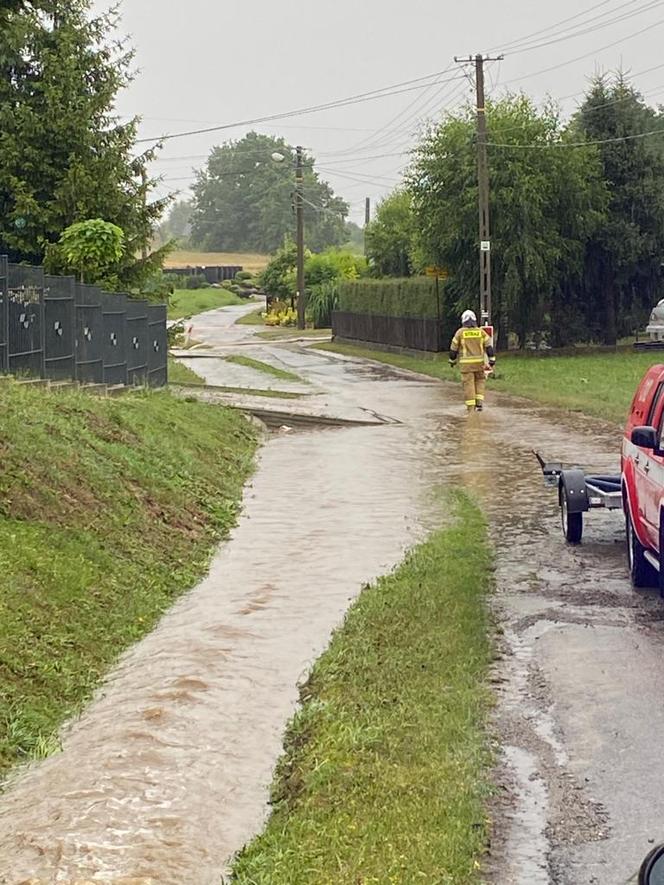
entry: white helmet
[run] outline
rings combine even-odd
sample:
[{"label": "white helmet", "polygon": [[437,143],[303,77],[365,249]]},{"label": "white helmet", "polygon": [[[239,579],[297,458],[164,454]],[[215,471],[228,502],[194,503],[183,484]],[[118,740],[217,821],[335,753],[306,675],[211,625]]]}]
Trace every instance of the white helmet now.
[{"label": "white helmet", "polygon": [[477,318],[475,313],[471,310],[466,310],[462,315],[462,324],[466,325],[465,324],[470,322],[477,323]]}]

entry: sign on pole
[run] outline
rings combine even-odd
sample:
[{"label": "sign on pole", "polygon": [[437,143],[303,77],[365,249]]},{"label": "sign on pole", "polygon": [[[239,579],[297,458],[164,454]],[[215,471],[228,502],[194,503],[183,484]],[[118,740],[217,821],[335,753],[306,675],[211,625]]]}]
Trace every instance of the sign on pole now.
[{"label": "sign on pole", "polygon": [[483,240],[480,245],[482,253],[483,252],[490,252],[491,250],[491,241],[487,240]]},{"label": "sign on pole", "polygon": [[436,266],[431,266],[426,268],[425,272],[427,276],[435,278],[442,281],[446,281],[449,277],[448,269]]}]

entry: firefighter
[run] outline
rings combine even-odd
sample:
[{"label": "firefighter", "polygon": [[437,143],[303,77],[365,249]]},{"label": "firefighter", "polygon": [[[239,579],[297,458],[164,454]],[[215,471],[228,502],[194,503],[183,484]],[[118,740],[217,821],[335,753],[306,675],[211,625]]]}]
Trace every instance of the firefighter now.
[{"label": "firefighter", "polygon": [[485,330],[478,327],[476,314],[470,310],[466,310],[462,316],[462,327],[457,332],[452,341],[450,351],[450,363],[452,367],[459,366],[462,376],[465,404],[469,412],[473,410],[482,411],[484,403],[486,380],[485,372],[487,363],[492,369],[495,364],[495,354],[490,337]]}]

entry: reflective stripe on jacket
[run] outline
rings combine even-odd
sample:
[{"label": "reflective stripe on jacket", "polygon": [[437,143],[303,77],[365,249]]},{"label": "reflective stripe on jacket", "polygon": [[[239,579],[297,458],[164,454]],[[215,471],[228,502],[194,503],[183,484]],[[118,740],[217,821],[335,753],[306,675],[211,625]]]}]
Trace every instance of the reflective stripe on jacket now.
[{"label": "reflective stripe on jacket", "polygon": [[483,369],[485,364],[485,355],[493,356],[493,350],[490,337],[485,330],[477,327],[463,327],[458,330],[453,339],[450,350],[450,355],[453,360],[458,361],[461,371],[478,371]]}]

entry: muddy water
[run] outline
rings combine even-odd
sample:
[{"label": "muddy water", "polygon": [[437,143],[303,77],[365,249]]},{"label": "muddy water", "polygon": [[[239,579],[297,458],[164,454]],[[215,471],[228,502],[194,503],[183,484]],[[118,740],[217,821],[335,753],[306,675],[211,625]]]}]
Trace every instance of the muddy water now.
[{"label": "muddy water", "polygon": [[[49,883],[81,879],[109,882],[120,876],[142,877],[164,885],[206,885],[217,882],[228,858],[261,826],[273,765],[280,752],[282,730],[296,703],[296,685],[328,642],[330,633],[364,583],[388,571],[439,517],[431,490],[437,479],[435,461],[421,457],[422,436],[401,425],[376,429],[332,430],[279,437],[266,444],[251,488],[247,490],[244,514],[231,542],[217,556],[208,579],[169,613],[158,629],[127,656],[83,718],[65,736],[63,753],[34,768],[15,784],[0,802],[0,882],[16,884],[32,876]],[[434,404],[427,388],[400,382],[390,392],[391,404],[408,419],[424,419]]]},{"label": "muddy water", "polygon": [[[112,882],[128,876],[166,885],[217,885],[229,857],[262,826],[273,765],[279,754],[283,727],[296,704],[296,684],[326,644],[330,633],[363,583],[388,570],[409,546],[442,518],[433,490],[445,483],[461,483],[485,506],[497,552],[497,608],[505,631],[497,674],[499,705],[497,726],[506,749],[501,772],[505,801],[495,809],[496,826],[488,875],[497,884],[619,882],[651,832],[643,811],[628,805],[627,792],[649,796],[656,811],[662,802],[645,776],[647,766],[627,752],[611,757],[604,725],[613,717],[627,733],[620,747],[630,747],[629,723],[620,705],[627,667],[603,648],[618,629],[627,645],[636,639],[648,648],[652,683],[660,674],[638,619],[650,617],[657,602],[629,591],[620,543],[620,519],[600,515],[593,519],[583,548],[569,549],[561,542],[554,499],[544,491],[530,448],[602,471],[616,467],[616,432],[509,401],[484,415],[464,419],[456,388],[408,381],[396,373],[287,348],[280,359],[328,391],[331,404],[365,408],[403,421],[403,425],[306,433],[273,439],[265,448],[237,531],[216,559],[209,578],[168,615],[154,634],[129,653],[83,718],[65,735],[64,752],[21,777],[0,802],[0,882],[16,885],[29,877],[52,883],[83,879]],[[616,827],[630,806],[630,845],[609,840],[611,818]],[[605,685],[614,684],[610,710],[595,695],[599,659]],[[635,727],[644,711],[632,686],[629,716]],[[615,858],[610,875],[586,876],[607,858]],[[654,747],[641,740],[638,751],[654,762]],[[597,773],[612,764],[617,774],[611,780]],[[643,691],[645,702],[652,708],[652,691]]]}]

